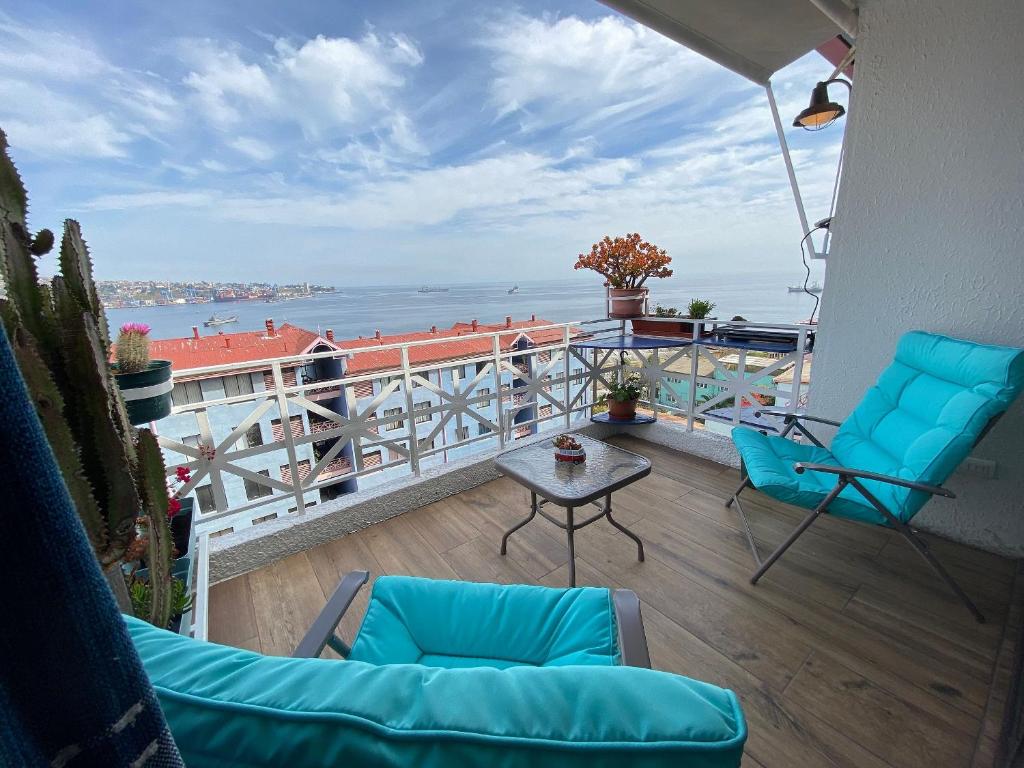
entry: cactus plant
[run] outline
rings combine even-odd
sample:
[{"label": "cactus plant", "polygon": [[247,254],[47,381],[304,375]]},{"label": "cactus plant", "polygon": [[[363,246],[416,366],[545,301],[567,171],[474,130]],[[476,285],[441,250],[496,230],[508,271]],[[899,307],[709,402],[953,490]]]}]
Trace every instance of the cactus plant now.
[{"label": "cactus plant", "polygon": [[171,611],[170,540],[162,453],[150,430],[135,430],[128,422],[125,407],[108,364],[111,347],[105,317],[92,280],[90,257],[77,221],[65,220],[59,255],[61,273],[47,285],[40,284],[34,259],[53,248],[54,234],[45,228],[32,237],[27,226],[27,194],[8,153],[5,133],[0,129],[0,316],[61,472],[99,562],[125,610],[130,610],[130,598],[119,567],[135,535],[134,519],[140,514],[148,519],[150,578],[154,594],[144,618],[159,626],[167,625]]},{"label": "cactus plant", "polygon": [[146,370],[150,362],[148,333],[151,327],[143,323],[125,323],[120,329],[116,347],[117,369],[119,373],[134,373]]}]

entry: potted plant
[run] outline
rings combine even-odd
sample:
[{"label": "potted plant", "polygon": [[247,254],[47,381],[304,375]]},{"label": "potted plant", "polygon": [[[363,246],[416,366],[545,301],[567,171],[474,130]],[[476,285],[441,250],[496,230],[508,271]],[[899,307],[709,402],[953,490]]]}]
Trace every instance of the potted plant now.
[{"label": "potted plant", "polygon": [[586,458],[586,454],[581,443],[571,435],[567,434],[562,434],[554,438],[553,443],[555,447],[555,457],[557,462],[566,462],[577,464],[585,462]]},{"label": "potted plant", "polygon": [[637,403],[644,393],[642,378],[639,373],[631,373],[620,379],[617,374],[613,377],[611,389],[607,393],[606,400],[610,418],[620,420],[631,420],[635,418]]},{"label": "potted plant", "polygon": [[[183,614],[192,608],[191,594],[184,579],[175,577],[171,581],[170,618],[165,628],[177,633],[180,629],[180,624]],[[145,615],[151,611],[153,591],[147,574],[143,569],[132,576],[129,589],[133,610],[138,615]]]},{"label": "potted plant", "polygon": [[77,221],[66,220],[58,254],[59,275],[41,284],[35,260],[50,251],[56,238],[48,229],[31,234],[26,221],[27,193],[8,154],[6,136],[0,130],[0,244],[0,283],[5,287],[0,300],[0,321],[13,349],[22,377],[36,405],[40,420],[69,493],[101,567],[123,612],[134,609],[123,567],[137,538],[136,517],[147,519],[147,539],[135,545],[145,550],[152,596],[147,608],[136,615],[160,627],[167,626],[172,606],[171,561],[172,544],[167,521],[168,498],[163,457],[155,435],[149,429],[133,429],[109,363],[112,353],[106,320],[92,276],[91,260]]},{"label": "potted plant", "polygon": [[650,278],[668,278],[674,273],[668,267],[672,259],[663,249],[643,240],[639,234],[632,233],[622,237],[611,238],[607,236],[592,246],[590,253],[579,254],[574,269],[590,269],[605,277],[608,294],[609,317],[618,319],[643,316],[648,289],[643,284]]},{"label": "potted plant", "polygon": [[692,299],[689,304],[685,315],[679,313],[677,309],[673,307],[665,308],[658,304],[654,315],[641,318],[634,318],[632,322],[633,332],[639,335],[658,336],[677,338],[693,338],[695,331],[695,323],[687,321],[707,318],[716,305],[711,301],[699,299]]},{"label": "potted plant", "polygon": [[115,377],[125,403],[130,422],[134,425],[144,424],[164,418],[170,414],[173,383],[171,379],[171,362],[166,360],[151,360],[149,353],[149,325],[131,322],[121,326],[116,345]]},{"label": "potted plant", "polygon": [[184,466],[178,466],[175,475],[169,481],[168,486],[171,493],[168,503],[168,515],[173,545],[181,557],[185,555],[190,551],[190,537],[194,507],[194,501],[192,497],[179,498],[177,494],[181,487],[191,480],[190,470]]}]

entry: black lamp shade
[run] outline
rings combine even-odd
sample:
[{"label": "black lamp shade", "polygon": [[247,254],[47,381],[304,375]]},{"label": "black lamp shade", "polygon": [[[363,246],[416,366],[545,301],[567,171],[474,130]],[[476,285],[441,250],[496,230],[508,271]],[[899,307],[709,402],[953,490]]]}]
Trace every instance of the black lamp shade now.
[{"label": "black lamp shade", "polygon": [[827,83],[819,82],[813,89],[809,106],[797,115],[793,123],[793,127],[802,127],[808,130],[821,130],[846,113],[843,106],[828,99]]}]

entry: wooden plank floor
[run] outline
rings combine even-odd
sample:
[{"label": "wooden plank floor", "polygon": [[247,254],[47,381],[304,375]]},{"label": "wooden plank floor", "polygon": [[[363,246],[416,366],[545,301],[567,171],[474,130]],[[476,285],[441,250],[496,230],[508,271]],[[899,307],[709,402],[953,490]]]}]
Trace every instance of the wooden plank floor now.
[{"label": "wooden plank floor", "polygon": [[[926,564],[893,532],[832,519],[818,521],[755,588],[747,582],[754,566],[736,513],[722,504],[739,479],[735,470],[629,437],[611,441],[650,457],[655,469],[648,478],[614,495],[618,518],[646,541],[647,562],[637,563],[634,545],[604,520],[576,533],[577,573],[580,584],[629,587],[640,594],[654,667],[733,688],[742,700],[750,731],[745,766],[947,767],[988,765],[993,751],[989,692],[1004,632],[1016,571],[1015,562],[935,538],[928,541],[990,619],[978,626],[964,608],[936,582]],[[497,554],[502,531],[526,515],[529,493],[509,479],[500,479],[212,587],[210,595],[210,640],[278,655],[289,655],[345,571],[358,568],[372,572],[506,583],[567,584],[565,533],[539,518],[511,537],[507,558]],[[753,492],[745,504],[756,537],[765,549],[777,546],[803,515]],[[358,628],[369,591],[364,589],[340,630],[350,642]]]}]

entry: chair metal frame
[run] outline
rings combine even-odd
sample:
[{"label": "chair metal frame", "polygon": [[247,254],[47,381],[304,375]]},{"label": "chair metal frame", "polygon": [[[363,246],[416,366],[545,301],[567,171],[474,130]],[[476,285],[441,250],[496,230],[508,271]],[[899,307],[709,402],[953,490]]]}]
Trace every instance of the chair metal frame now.
[{"label": "chair metal frame", "polygon": [[[369,579],[369,572],[365,570],[355,570],[345,574],[326,604],[292,654],[294,658],[318,658],[325,647],[330,647],[343,658],[347,658],[352,649],[336,632],[337,627],[362,587]],[[640,600],[634,591],[626,589],[611,590],[616,620],[617,633],[622,666],[650,668],[651,662],[641,612]]]},{"label": "chair metal frame", "polygon": [[[749,580],[754,586],[768,570],[821,515],[827,513],[831,502],[849,485],[856,489],[883,517],[888,525],[899,533],[924,559],[968,609],[979,623],[985,623],[985,617],[966,593],[933,554],[916,529],[896,517],[862,484],[861,479],[883,482],[947,498],[955,498],[955,494],[946,488],[873,472],[840,466],[803,462],[794,463],[794,470],[799,474],[809,470],[837,475],[836,485],[783,542],[763,561],[738,496],[747,487],[754,487],[741,460],[740,472],[742,483],[726,502],[725,507],[735,506],[739,513],[747,540],[758,568]],[[811,422],[839,427],[841,423],[830,419],[804,414],[789,413],[784,411],[763,409],[756,412],[755,416],[768,415],[784,417],[784,428],[779,436],[785,438],[795,430],[819,447],[827,450],[826,446],[812,434],[803,422]],[[985,426],[974,445],[983,438],[1000,417],[996,416]]]}]

